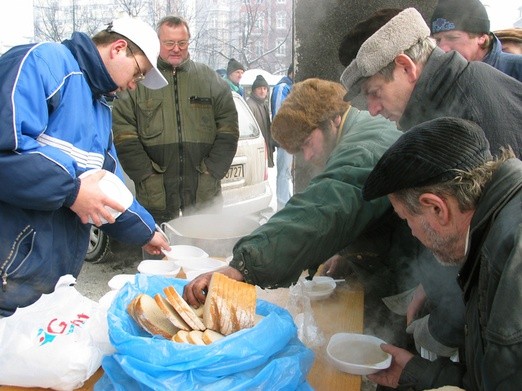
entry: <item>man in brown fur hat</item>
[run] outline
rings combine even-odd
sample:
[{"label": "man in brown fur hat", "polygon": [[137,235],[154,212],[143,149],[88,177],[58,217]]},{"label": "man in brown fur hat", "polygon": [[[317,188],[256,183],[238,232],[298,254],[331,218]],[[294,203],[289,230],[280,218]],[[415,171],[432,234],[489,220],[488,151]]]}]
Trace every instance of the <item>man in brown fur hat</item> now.
[{"label": "man in brown fur hat", "polygon": [[[262,226],[236,244],[230,265],[219,271],[230,277],[266,288],[275,288],[295,283],[306,268],[313,274],[320,265],[341,250],[347,249],[350,263],[364,284],[367,296],[375,305],[367,315],[376,318],[379,305],[383,311],[381,297],[402,291],[409,282],[401,278],[408,275],[403,267],[407,262],[406,257],[395,257],[391,255],[397,248],[392,246],[406,243],[397,239],[397,234],[411,237],[407,226],[393,216],[389,203],[384,197],[368,203],[362,200],[361,187],[377,160],[401,134],[391,122],[381,117],[373,117],[366,111],[358,110],[342,100],[346,90],[338,83],[317,79],[308,79],[295,85],[281,106],[272,124],[272,136],[289,154],[303,153],[304,159],[324,169],[302,192],[295,194],[286,205]],[[194,279],[185,289],[185,298],[193,305],[203,304],[212,272]],[[415,251],[414,243],[404,251]],[[386,312],[386,317],[389,327],[391,313]]]}]

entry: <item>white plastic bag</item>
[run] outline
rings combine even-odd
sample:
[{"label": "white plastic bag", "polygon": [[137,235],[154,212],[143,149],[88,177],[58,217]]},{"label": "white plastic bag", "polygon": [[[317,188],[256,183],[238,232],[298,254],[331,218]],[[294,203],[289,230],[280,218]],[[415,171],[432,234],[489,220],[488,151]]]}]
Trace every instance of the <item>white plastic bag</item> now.
[{"label": "white plastic bag", "polygon": [[30,306],[17,309],[12,316],[0,320],[0,384],[5,385],[52,388],[58,390],[72,390],[80,387],[100,367],[103,356],[110,354],[114,351],[109,341],[106,312],[98,303],[80,294],[73,285],[76,281],[72,275],[61,276],[53,293],[42,295],[40,299]]}]

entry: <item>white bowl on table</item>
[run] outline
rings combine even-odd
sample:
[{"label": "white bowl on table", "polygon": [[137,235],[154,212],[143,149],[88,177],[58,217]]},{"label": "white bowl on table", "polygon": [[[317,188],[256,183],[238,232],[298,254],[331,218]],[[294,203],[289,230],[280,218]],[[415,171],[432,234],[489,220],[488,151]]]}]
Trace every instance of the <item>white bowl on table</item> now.
[{"label": "white bowl on table", "polygon": [[127,282],[132,283],[135,281],[135,274],[118,274],[114,276],[107,282],[112,291],[113,290],[118,290],[122,288]]},{"label": "white bowl on table", "polygon": [[319,300],[327,298],[333,293],[336,287],[336,283],[333,278],[325,276],[314,276],[312,280],[308,280],[302,277],[303,287],[303,292],[312,300]]},{"label": "white bowl on table", "polygon": [[189,273],[192,278],[198,275],[207,272],[213,271],[227,265],[227,263],[223,261],[213,258],[208,257],[206,258],[193,258],[179,259],[174,261],[177,265],[183,269],[188,279]]},{"label": "white bowl on table", "polygon": [[374,336],[354,333],[337,333],[332,336],[327,346],[327,355],[330,362],[338,369],[344,372],[357,375],[365,375],[372,374],[389,367],[392,359],[391,355],[383,351],[379,346],[386,342]]},{"label": "white bowl on table", "polygon": [[172,260],[143,260],[138,266],[138,270],[141,274],[148,275],[174,276],[176,276],[180,271],[181,267]]},{"label": "white bowl on table", "polygon": [[189,245],[172,245],[170,251],[163,250],[164,255],[170,260],[177,260],[191,258],[207,258],[210,256],[204,250],[198,247]]}]

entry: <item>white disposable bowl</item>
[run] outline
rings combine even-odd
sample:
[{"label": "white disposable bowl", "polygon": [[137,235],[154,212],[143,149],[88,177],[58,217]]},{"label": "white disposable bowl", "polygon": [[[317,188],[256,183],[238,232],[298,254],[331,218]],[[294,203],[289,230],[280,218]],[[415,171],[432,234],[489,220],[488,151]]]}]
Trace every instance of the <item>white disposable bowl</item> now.
[{"label": "white disposable bowl", "polygon": [[199,274],[206,272],[212,271],[227,265],[225,262],[212,258],[194,258],[180,259],[173,261],[180,267],[181,267],[186,274],[189,273],[192,275],[196,274],[190,272],[199,272]]},{"label": "white disposable bowl", "polygon": [[120,274],[113,276],[108,282],[109,287],[113,290],[118,290],[122,288],[127,282],[133,283],[135,279],[135,275],[133,274]]},{"label": "white disposable bowl", "polygon": [[375,373],[390,366],[392,358],[390,354],[386,353],[380,348],[380,344],[386,343],[384,341],[376,337],[368,335],[352,333],[337,333],[332,336],[327,346],[327,355],[331,363],[338,369],[344,372],[357,375],[366,375]]},{"label": "white disposable bowl", "polygon": [[191,258],[207,258],[209,255],[202,249],[198,247],[189,245],[172,245],[170,251],[162,251],[169,260],[175,260]]},{"label": "white disposable bowl", "polygon": [[332,294],[336,287],[336,284],[333,278],[325,276],[315,276],[311,281],[309,280],[303,279],[303,288],[305,294],[312,300],[318,300],[328,298]]},{"label": "white disposable bowl", "polygon": [[166,260],[143,260],[138,266],[138,271],[143,274],[148,275],[154,275],[173,276],[177,275],[180,271],[181,267],[174,262],[176,261]]}]

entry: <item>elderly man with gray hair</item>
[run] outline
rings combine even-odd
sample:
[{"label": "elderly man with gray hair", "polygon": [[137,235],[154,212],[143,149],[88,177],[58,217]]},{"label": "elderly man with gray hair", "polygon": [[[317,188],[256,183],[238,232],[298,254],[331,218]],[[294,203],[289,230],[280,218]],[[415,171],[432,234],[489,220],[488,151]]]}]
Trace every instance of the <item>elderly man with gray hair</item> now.
[{"label": "elderly man with gray hair", "polygon": [[[344,37],[339,49],[340,62],[347,67],[341,77],[341,81],[348,91],[345,99],[351,99],[362,93],[366,99],[368,110],[372,115],[381,115],[398,123],[400,128],[406,130],[422,122],[445,116],[455,117],[474,121],[484,130],[493,154],[498,154],[501,147],[510,146],[519,159],[522,155],[522,133],[519,128],[522,121],[522,83],[479,61],[469,62],[456,51],[445,52],[437,47],[430,35],[430,29],[420,13],[414,8],[401,9],[381,9],[366,20],[359,23]],[[451,355],[451,347],[458,347],[464,339],[463,306],[456,281],[457,268],[441,273],[433,273],[428,262],[422,261],[419,269],[427,271],[418,275],[420,300],[414,300],[407,311],[409,330],[414,335],[418,350],[424,348],[438,355]],[[430,311],[430,315],[415,318],[424,302],[434,306],[436,311]],[[443,282],[447,285],[445,289],[439,288]]]},{"label": "elderly man with gray hair", "polygon": [[369,376],[370,380],[386,386],[408,385],[418,391],[448,385],[463,387],[466,391],[481,390],[516,390],[522,383],[522,281],[519,276],[522,265],[522,162],[516,158],[510,149],[503,150],[499,158],[492,157],[487,140],[481,128],[473,122],[456,118],[443,117],[419,124],[402,135],[384,154],[368,177],[363,188],[364,200],[373,200],[387,195],[397,215],[408,222],[412,232],[437,258],[442,265],[457,265],[460,269],[458,280],[465,303],[465,353],[458,364],[443,358],[430,362],[392,345],[383,345],[382,349],[394,356],[390,368]]}]

